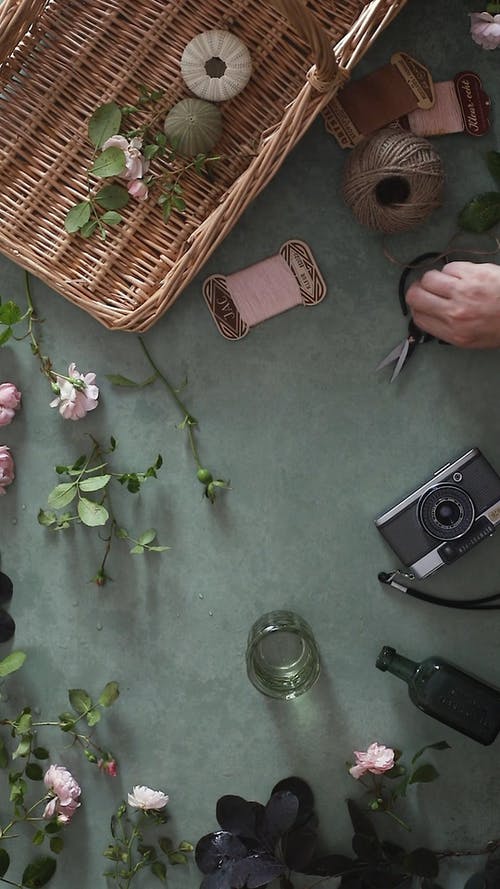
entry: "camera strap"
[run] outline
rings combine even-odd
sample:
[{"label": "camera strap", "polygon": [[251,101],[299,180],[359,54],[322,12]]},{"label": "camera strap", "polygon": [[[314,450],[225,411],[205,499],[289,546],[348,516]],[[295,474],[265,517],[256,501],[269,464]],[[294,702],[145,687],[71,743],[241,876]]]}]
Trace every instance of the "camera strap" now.
[{"label": "camera strap", "polygon": [[[389,573],[381,571],[378,575],[378,580],[382,583],[388,585],[402,593],[425,602],[432,604],[451,608],[469,610],[500,610],[500,603],[496,600],[500,600],[500,592],[486,596],[472,599],[457,599],[440,597],[430,593],[425,592],[414,587],[409,587],[394,579],[399,576],[403,578],[414,579],[414,575],[408,574],[398,570]],[[490,603],[497,601],[497,604]]]}]

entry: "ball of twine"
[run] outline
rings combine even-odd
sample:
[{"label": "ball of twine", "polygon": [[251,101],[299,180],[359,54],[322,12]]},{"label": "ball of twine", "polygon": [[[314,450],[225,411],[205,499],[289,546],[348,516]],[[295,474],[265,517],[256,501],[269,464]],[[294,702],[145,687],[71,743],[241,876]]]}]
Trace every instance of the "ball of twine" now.
[{"label": "ball of twine", "polygon": [[370,139],[360,144],[352,151],[344,172],[343,189],[344,199],[360,223],[372,229],[388,233],[405,231],[421,224],[440,203],[444,182],[444,173],[440,158],[432,145],[425,139],[399,129],[386,128],[378,132]]}]

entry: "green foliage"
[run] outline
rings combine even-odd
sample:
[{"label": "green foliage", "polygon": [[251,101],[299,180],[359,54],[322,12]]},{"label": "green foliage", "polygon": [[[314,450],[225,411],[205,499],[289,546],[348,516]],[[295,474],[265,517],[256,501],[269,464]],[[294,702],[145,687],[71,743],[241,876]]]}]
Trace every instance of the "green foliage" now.
[{"label": "green foliage", "polygon": [[21,651],[15,651],[0,660],[0,677],[4,677],[20,669],[23,665],[26,659],[26,654]]},{"label": "green foliage", "polygon": [[10,300],[3,303],[0,297],[0,347],[8,342],[14,334],[13,327],[24,319],[21,309],[16,303]]},{"label": "green foliage", "polygon": [[126,188],[116,184],[104,186],[96,195],[95,201],[99,206],[106,210],[119,210],[125,208],[129,201],[130,197]]},{"label": "green foliage", "polygon": [[89,138],[93,145],[98,149],[102,148],[103,144],[111,137],[119,133],[122,117],[122,113],[116,102],[109,102],[97,108],[89,120],[88,131]]},{"label": "green foliage", "polygon": [[68,233],[73,233],[78,231],[89,222],[91,211],[91,203],[87,200],[74,205],[67,214],[63,225]]},{"label": "green foliage", "polygon": [[39,889],[47,884],[54,874],[56,870],[57,864],[56,860],[47,856],[41,856],[34,859],[25,869],[22,876],[22,885],[28,889]]},{"label": "green foliage", "polygon": [[[500,221],[500,191],[496,192],[486,192],[475,197],[464,206],[459,215],[458,220],[460,227],[468,232],[483,233],[491,228]],[[500,152],[491,151],[486,154],[487,167],[495,181],[500,185]]]},{"label": "green foliage", "polygon": [[[92,528],[107,528],[107,534],[104,538],[106,546],[104,558],[94,578],[95,583],[102,586],[109,578],[104,569],[113,537],[130,540],[132,547],[128,550],[134,554],[148,552],[164,552],[169,548],[155,543],[157,531],[152,528],[135,537],[119,525],[111,508],[108,487],[114,482],[126,487],[130,493],[138,493],[145,481],[152,478],[156,479],[163,462],[161,455],[144,471],[114,472],[106,456],[116,450],[116,440],[112,437],[107,451],[93,438],[94,445],[90,453],[81,455],[71,464],[56,464],[55,469],[58,476],[67,475],[71,481],[59,482],[49,494],[47,502],[49,509],[40,508],[38,514],[39,524],[53,531],[64,531],[79,524]],[[65,509],[76,501],[72,513]],[[93,718],[97,720],[99,716],[97,711]]]},{"label": "green foliage", "polygon": [[130,889],[131,883],[140,871],[146,869],[161,882],[166,883],[168,864],[187,864],[189,860],[188,856],[194,850],[191,843],[183,841],[176,846],[170,838],[152,836],[153,826],[164,824],[168,817],[162,813],[153,811],[144,813],[136,812],[132,818],[128,814],[126,805],[123,801],[111,817],[110,826],[112,841],[104,850],[103,854],[106,859],[114,864],[114,869],[105,872],[105,876],[116,884],[117,889]]},{"label": "green foliage", "polygon": [[124,151],[116,147],[111,147],[104,150],[96,159],[90,169],[90,173],[98,178],[108,178],[119,175],[124,172],[126,164]]}]

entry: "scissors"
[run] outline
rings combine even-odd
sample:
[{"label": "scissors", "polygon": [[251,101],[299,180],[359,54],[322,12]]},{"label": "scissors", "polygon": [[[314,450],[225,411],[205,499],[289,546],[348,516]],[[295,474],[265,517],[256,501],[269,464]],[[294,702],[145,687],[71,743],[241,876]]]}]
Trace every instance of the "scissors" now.
[{"label": "scissors", "polygon": [[[395,362],[395,366],[390,380],[391,384],[399,375],[414,353],[418,345],[432,341],[435,337],[419,328],[412,319],[410,319],[406,337],[392,349],[384,359],[377,365],[377,371]],[[440,253],[434,252],[429,252],[420,255],[406,266],[400,278],[398,292],[401,309],[404,316],[408,316],[409,312],[406,300],[407,279],[411,272],[416,268],[432,259],[442,258],[447,263],[447,258]]]}]

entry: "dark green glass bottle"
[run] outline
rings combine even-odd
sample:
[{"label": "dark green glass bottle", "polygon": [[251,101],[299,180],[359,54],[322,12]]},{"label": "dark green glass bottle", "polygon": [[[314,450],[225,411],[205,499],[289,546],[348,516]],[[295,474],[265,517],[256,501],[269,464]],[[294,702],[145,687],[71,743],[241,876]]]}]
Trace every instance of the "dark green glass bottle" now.
[{"label": "dark green glass bottle", "polygon": [[392,647],[384,646],[376,661],[377,668],[383,671],[389,671],[407,683],[410,698],[415,705],[425,713],[456,730],[485,745],[492,744],[500,730],[500,691],[463,671],[441,658],[432,656],[418,663],[399,655]]}]

